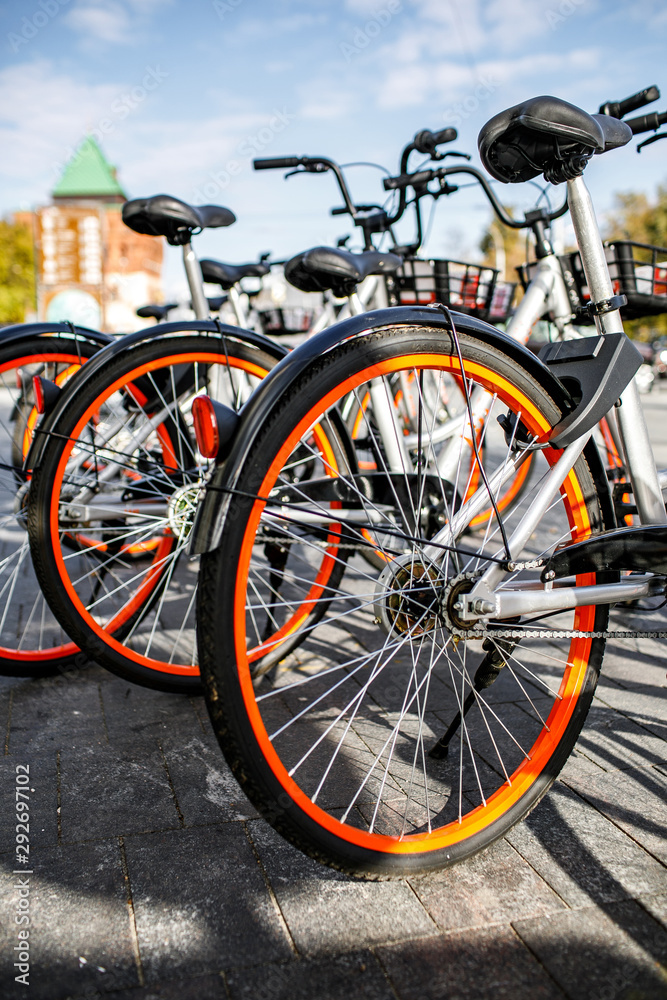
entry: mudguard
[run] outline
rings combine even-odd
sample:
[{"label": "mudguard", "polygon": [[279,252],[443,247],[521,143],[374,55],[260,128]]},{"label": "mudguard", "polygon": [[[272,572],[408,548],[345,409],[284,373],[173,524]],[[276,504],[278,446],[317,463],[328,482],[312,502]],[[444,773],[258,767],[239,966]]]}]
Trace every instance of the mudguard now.
[{"label": "mudguard", "polygon": [[34,469],[41,459],[43,450],[62,413],[68,406],[72,393],[80,393],[108,360],[121,354],[126,355],[145,342],[172,335],[192,333],[208,333],[218,337],[244,342],[271,355],[278,361],[287,354],[286,348],[255,332],[210,321],[197,320],[158,324],[118,338],[107,338],[104,348],[88,361],[64,389],[52,411],[46,415],[37,428],[25,464],[26,469]]},{"label": "mudguard", "polygon": [[78,339],[90,342],[102,348],[113,342],[115,338],[107,334],[87,328],[66,323],[35,322],[15,324],[0,329],[0,345],[4,346],[24,338],[55,335],[69,339]]},{"label": "mudguard", "polygon": [[[242,411],[235,441],[225,462],[216,467],[197,511],[191,537],[191,553],[199,554],[216,549],[220,543],[223,523],[230,497],[223,489],[234,488],[257,435],[273,407],[293,382],[324,354],[342,342],[383,327],[421,325],[449,330],[448,320],[440,310],[426,306],[401,306],[374,311],[347,319],[328,328],[306,341],[281,361],[259,385]],[[494,327],[472,317],[451,311],[457,329],[497,348],[514,360],[538,380],[557,399],[571,403],[570,394],[545,364],[524,346]]]}]

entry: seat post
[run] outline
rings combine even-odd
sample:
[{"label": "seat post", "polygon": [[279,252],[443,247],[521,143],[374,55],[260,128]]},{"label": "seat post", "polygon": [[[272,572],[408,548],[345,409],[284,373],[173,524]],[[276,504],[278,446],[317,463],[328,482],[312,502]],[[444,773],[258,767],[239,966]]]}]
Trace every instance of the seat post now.
[{"label": "seat post", "polygon": [[198,259],[190,241],[189,242],[183,245],[183,261],[190,292],[193,310],[197,319],[203,320],[208,318],[210,314],[207,300],[204,291],[202,274]]},{"label": "seat post", "polygon": [[[592,303],[601,303],[612,298],[613,290],[606,259],[591,198],[582,175],[567,181],[569,207],[586,279],[590,293]],[[624,332],[619,309],[617,309],[594,318],[600,334]]]}]

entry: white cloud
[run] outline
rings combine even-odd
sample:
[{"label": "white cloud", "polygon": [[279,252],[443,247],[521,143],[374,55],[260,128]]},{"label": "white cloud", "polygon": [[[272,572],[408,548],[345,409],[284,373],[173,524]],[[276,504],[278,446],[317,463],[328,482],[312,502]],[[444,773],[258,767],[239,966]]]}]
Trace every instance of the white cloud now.
[{"label": "white cloud", "polygon": [[79,0],[76,6],[69,11],[66,18],[67,25],[78,33],[86,47],[104,42],[114,44],[132,44],[138,41],[137,30],[145,26],[157,9],[172,2],[169,0],[94,0]]}]

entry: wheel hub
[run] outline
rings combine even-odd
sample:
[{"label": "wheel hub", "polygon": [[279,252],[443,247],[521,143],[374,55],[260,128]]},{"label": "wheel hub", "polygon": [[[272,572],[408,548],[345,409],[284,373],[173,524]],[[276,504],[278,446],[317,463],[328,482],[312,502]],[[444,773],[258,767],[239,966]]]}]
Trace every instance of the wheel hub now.
[{"label": "wheel hub", "polygon": [[377,582],[374,606],[375,620],[387,635],[411,634],[416,637],[438,625],[440,604],[439,590],[442,584],[440,573],[434,565],[425,563],[411,554],[396,560],[384,569]]},{"label": "wheel hub", "polygon": [[176,490],[170,497],[167,510],[169,525],[174,535],[181,540],[188,537],[193,527],[195,513],[200,492],[200,483],[183,486]]}]

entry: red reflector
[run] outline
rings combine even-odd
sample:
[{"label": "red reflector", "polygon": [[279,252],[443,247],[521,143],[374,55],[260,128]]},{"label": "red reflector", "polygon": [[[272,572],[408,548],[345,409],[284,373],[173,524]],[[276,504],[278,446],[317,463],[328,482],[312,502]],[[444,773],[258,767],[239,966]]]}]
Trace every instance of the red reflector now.
[{"label": "red reflector", "polygon": [[192,405],[192,412],[195,435],[199,451],[205,458],[213,459],[217,456],[220,446],[220,437],[217,419],[213,403],[209,396],[201,395],[195,398]]},{"label": "red reflector", "polygon": [[39,414],[45,414],[45,395],[41,376],[35,375],[32,380],[35,406]]}]

